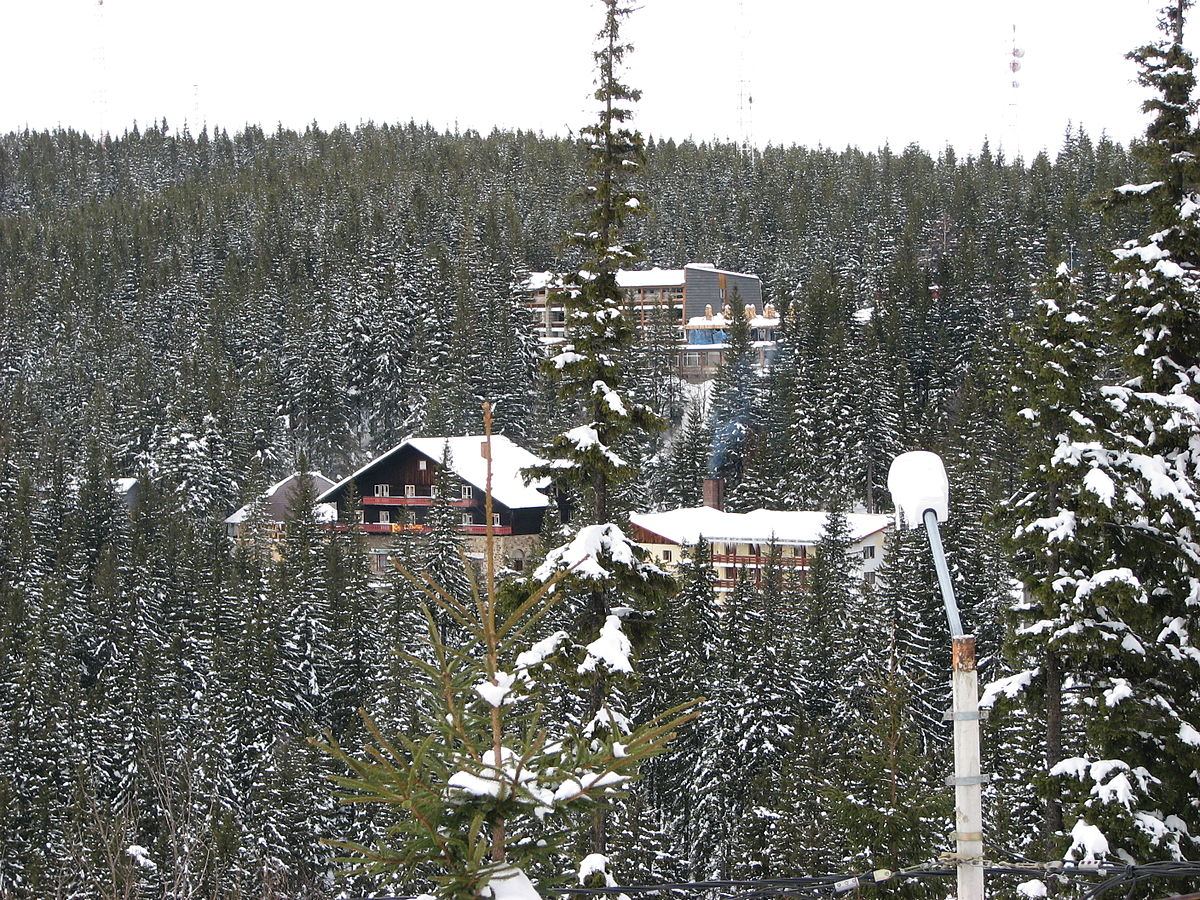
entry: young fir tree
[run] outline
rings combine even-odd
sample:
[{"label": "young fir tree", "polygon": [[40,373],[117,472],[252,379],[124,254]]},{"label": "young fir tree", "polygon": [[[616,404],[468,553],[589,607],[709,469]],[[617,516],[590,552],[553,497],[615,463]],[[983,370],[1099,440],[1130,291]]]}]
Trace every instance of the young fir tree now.
[{"label": "young fir tree", "polygon": [[556,436],[544,453],[549,463],[535,472],[577,489],[582,501],[576,513],[596,524],[609,522],[615,512],[616,484],[633,476],[630,465],[622,455],[638,436],[662,427],[649,408],[623,396],[624,379],[617,362],[633,344],[633,324],[624,312],[625,300],[617,280],[618,272],[641,258],[638,246],[625,241],[625,219],[643,206],[631,183],[645,161],[641,135],[626,125],[633,113],[626,105],[636,101],[641,93],[620,82],[622,63],[631,46],[620,42],[620,22],[632,11],[617,0],[605,0],[605,24],[598,36],[600,46],[594,55],[599,69],[595,97],[601,104],[599,121],[582,130],[591,142],[588,163],[591,180],[584,198],[585,217],[579,229],[570,236],[570,243],[583,252],[583,268],[564,277],[559,294],[567,309],[568,342],[559,345],[547,363],[566,413],[578,425]]},{"label": "young fir tree", "polygon": [[[639,439],[662,426],[650,408],[628,397],[619,363],[632,345],[633,329],[617,279],[618,271],[639,259],[640,249],[625,241],[624,220],[642,206],[630,183],[645,161],[641,135],[626,124],[633,114],[627,105],[637,100],[640,93],[620,81],[623,60],[631,48],[620,39],[620,22],[632,11],[617,0],[604,0],[605,24],[598,36],[596,98],[601,104],[598,122],[583,129],[590,140],[588,160],[591,181],[585,193],[585,220],[569,241],[583,253],[584,267],[562,279],[561,295],[566,308],[569,339],[548,359],[548,369],[557,381],[560,406],[576,425],[557,435],[543,453],[547,463],[527,470],[529,476],[548,476],[580,500],[572,513],[585,524],[570,542],[550,552],[534,579],[543,583],[559,570],[571,569],[580,602],[579,623],[588,630],[621,629],[621,617],[613,615],[613,608],[642,615],[650,614],[671,582],[658,568],[642,562],[642,552],[612,520],[618,513],[619,486],[635,474],[629,455],[637,452]],[[624,729],[626,720],[609,679],[611,674],[599,668],[589,672],[593,680],[584,713],[589,729]],[[605,845],[603,813],[596,814],[593,825],[592,849],[601,853]]]},{"label": "young fir tree", "polygon": [[[385,833],[373,846],[343,841],[338,844],[361,858],[367,870],[431,886],[436,896],[452,900],[510,895],[532,900],[540,895],[531,878],[550,886],[573,874],[563,869],[567,841],[585,826],[596,803],[621,792],[645,760],[659,752],[681,720],[677,711],[625,732],[578,731],[545,718],[552,665],[563,664],[582,672],[600,668],[616,672],[629,670],[629,643],[612,624],[576,658],[568,659],[568,636],[561,630],[528,645],[551,610],[560,573],[510,611],[503,610],[495,582],[496,549],[489,529],[482,584],[471,571],[471,601],[463,604],[425,573],[408,575],[422,592],[428,657],[411,659],[428,699],[418,729],[386,737],[369,717],[363,717],[374,741],[361,758],[350,756],[332,739],[319,746],[351,768],[353,775],[336,779],[348,801],[380,804]],[[451,648],[441,638],[433,610],[436,606],[453,618],[464,639]],[[607,872],[607,862],[590,855],[578,869],[578,878]]]}]

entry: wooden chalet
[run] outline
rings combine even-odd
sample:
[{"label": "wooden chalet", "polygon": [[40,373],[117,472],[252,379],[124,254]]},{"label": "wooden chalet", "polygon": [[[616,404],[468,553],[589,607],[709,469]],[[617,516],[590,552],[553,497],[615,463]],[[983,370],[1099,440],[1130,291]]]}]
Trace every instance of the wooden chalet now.
[{"label": "wooden chalet", "polygon": [[[406,439],[319,495],[317,502],[336,504],[340,518],[345,518],[350,485],[360,498],[359,520],[368,537],[373,571],[386,572],[388,555],[397,535],[426,532],[426,517],[436,498],[437,474],[445,457],[450,470],[448,503],[459,512],[459,529],[467,539],[468,554],[483,554],[487,530],[485,495],[487,472],[486,445],[482,435],[454,437],[417,437]],[[526,485],[520,473],[541,460],[503,435],[492,436],[492,529],[503,563],[520,571],[536,547],[548,498],[535,486]]]}]

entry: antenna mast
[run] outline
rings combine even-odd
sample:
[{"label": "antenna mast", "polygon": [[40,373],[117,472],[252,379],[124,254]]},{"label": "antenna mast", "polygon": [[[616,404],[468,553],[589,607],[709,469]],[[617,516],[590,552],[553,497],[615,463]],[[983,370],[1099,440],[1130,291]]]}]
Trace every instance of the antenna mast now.
[{"label": "antenna mast", "polygon": [[1020,83],[1018,74],[1022,67],[1021,61],[1025,55],[1025,51],[1017,45],[1017,27],[1014,21],[1012,25],[1011,49],[1008,54],[1008,66],[1011,74],[1010,91],[1010,99],[1008,105],[1008,128],[1014,160],[1021,156],[1021,152],[1019,132],[1019,93]]},{"label": "antenna mast", "polygon": [[109,119],[107,101],[108,77],[106,54],[107,32],[105,27],[104,0],[96,0],[94,7],[94,31],[96,38],[93,50],[93,113],[95,124],[95,134],[99,140],[107,140],[109,136],[107,127]]},{"label": "antenna mast", "polygon": [[753,145],[753,99],[746,70],[746,45],[748,41],[748,31],[745,18],[744,0],[738,0],[737,8],[738,22],[738,123],[739,135],[743,149],[749,150]]}]

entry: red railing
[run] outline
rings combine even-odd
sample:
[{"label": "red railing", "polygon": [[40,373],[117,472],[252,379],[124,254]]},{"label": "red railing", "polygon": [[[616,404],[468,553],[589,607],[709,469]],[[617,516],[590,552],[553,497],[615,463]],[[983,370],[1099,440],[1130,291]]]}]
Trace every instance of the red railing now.
[{"label": "red railing", "polygon": [[[397,533],[427,533],[429,529],[426,525],[394,523],[360,523],[359,527],[365,532],[378,534]],[[459,530],[466,534],[479,535],[485,535],[487,530],[486,525],[478,524],[458,525]],[[494,534],[499,536],[512,534],[512,526],[496,526],[492,529]],[[338,530],[345,530],[346,525],[337,525]]]},{"label": "red railing", "polygon": [[[429,506],[436,498],[430,496],[419,496],[409,497],[405,496],[395,497],[368,496],[362,498],[362,505],[367,506]],[[475,501],[470,498],[463,499],[455,498],[448,501],[449,506],[462,507],[469,507],[474,505]]]},{"label": "red railing", "polygon": [[[738,566],[759,568],[764,567],[768,564],[768,555],[747,555],[713,554],[712,561],[714,565]],[[809,564],[809,557],[790,557],[780,556],[776,562],[782,567],[797,568],[807,568]]]}]

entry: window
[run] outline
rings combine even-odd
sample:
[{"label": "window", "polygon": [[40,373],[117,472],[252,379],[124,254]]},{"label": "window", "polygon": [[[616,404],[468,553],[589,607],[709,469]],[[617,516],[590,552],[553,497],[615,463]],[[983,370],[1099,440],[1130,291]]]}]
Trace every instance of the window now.
[{"label": "window", "polygon": [[876,582],[876,572],[869,572],[864,575],[865,583],[869,586],[875,586]]},{"label": "window", "polygon": [[390,484],[374,484],[374,495],[377,497],[390,497]]},{"label": "window", "polygon": [[469,526],[474,524],[472,514],[469,512],[462,513],[460,521],[462,526]]},{"label": "window", "polygon": [[427,471],[427,463],[428,461],[424,459],[420,459],[418,462],[418,469],[421,471]]},{"label": "window", "polygon": [[360,524],[365,522],[365,512],[360,508],[357,512],[357,520]]},{"label": "window", "polygon": [[469,500],[473,498],[473,486],[465,484],[461,486],[461,499],[465,500]]},{"label": "window", "polygon": [[864,560],[874,559],[876,556],[876,547],[873,545],[868,545],[863,548],[862,554]]},{"label": "window", "polygon": [[501,513],[493,513],[492,518],[492,523],[493,527],[501,527]]},{"label": "window", "polygon": [[736,555],[737,546],[733,544],[724,544],[724,550],[725,554],[731,556]]},{"label": "window", "polygon": [[662,552],[662,560],[665,562],[672,562],[672,551],[668,549],[664,549]]},{"label": "window", "polygon": [[379,517],[378,522],[381,524],[390,524],[390,511],[386,510],[381,510],[379,513]]},{"label": "window", "polygon": [[416,495],[416,486],[411,484],[406,484],[404,488],[404,494],[406,498],[414,498]]},{"label": "window", "polygon": [[735,568],[729,567],[725,567],[725,580],[736,580],[736,572]]},{"label": "window", "polygon": [[683,355],[682,365],[684,368],[691,369],[698,368],[700,364],[700,354],[696,352],[685,352]]}]

